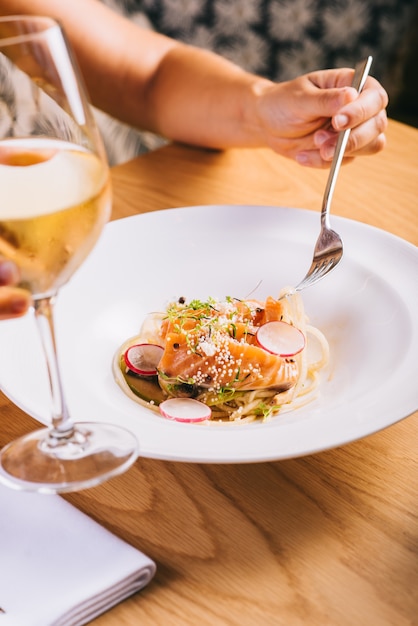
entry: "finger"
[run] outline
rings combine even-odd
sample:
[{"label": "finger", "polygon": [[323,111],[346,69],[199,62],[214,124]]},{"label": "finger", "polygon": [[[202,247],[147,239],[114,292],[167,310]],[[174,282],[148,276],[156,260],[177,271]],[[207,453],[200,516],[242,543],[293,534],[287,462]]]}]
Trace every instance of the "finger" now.
[{"label": "finger", "polygon": [[[382,150],[383,150],[386,144],[386,137],[383,133],[362,148],[357,149],[353,151],[346,150],[344,160],[353,159],[358,156],[363,156],[376,154]],[[321,159],[329,164],[332,161],[335,151],[336,144],[334,142],[331,144],[323,144],[319,150]]]},{"label": "finger", "polygon": [[304,108],[306,115],[312,118],[332,118],[338,114],[342,110],[343,110],[358,98],[358,94],[356,90],[350,86],[335,87],[335,86],[324,88],[312,81],[307,76],[307,82],[303,91],[303,98],[301,103]]},{"label": "finger", "polygon": [[324,90],[335,88],[350,87],[353,81],[354,74],[355,70],[351,68],[336,68],[338,69],[316,70],[309,73],[308,76],[311,82],[316,85],[319,89]]},{"label": "finger", "polygon": [[[373,77],[369,77],[363,90],[356,99],[343,106],[332,118],[332,124],[334,129],[338,131],[359,126],[362,122],[375,117],[379,117],[380,123],[387,122],[385,111],[388,104],[388,96],[386,92],[383,88]],[[386,126],[380,129],[380,132],[384,132]]]},{"label": "finger", "polygon": [[[384,124],[378,123],[377,119],[373,119],[352,130],[348,140],[345,155],[353,157],[363,155],[370,155],[375,154],[383,150],[386,144],[386,138],[384,132],[379,132]],[[338,134],[322,131],[318,131],[314,138],[314,142],[320,151],[321,157],[324,161],[329,161],[333,158],[338,137]]]},{"label": "finger", "polygon": [[386,112],[382,110],[382,112],[351,130],[347,146],[347,153],[351,155],[368,154],[374,154],[383,148],[385,144],[385,139],[384,134],[387,127],[387,119]]},{"label": "finger", "polygon": [[27,291],[22,289],[9,287],[0,287],[0,320],[9,319],[20,317],[26,313],[31,303],[31,296]]},{"label": "finger", "polygon": [[[324,159],[321,154],[320,150],[305,150],[295,155],[295,160],[301,165],[319,169],[329,169],[331,159]],[[354,157],[344,157],[342,164],[348,163],[352,161]]]},{"label": "finger", "polygon": [[19,280],[19,271],[15,264],[11,261],[0,258],[0,286],[5,285],[9,285],[16,284]]}]

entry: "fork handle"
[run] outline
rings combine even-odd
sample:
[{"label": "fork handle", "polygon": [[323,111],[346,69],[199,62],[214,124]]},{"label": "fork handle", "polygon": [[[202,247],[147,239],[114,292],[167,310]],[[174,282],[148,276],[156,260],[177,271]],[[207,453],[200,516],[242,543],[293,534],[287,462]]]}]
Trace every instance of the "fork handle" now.
[{"label": "fork handle", "polygon": [[[321,216],[321,221],[325,226],[329,228],[329,210],[337,178],[343,158],[351,128],[346,130],[339,133],[335,151],[331,165],[329,174],[324,194]],[[367,59],[361,62],[356,65],[352,85],[360,94],[362,90],[370,70],[370,68],[373,60],[371,56],[368,56]]]}]

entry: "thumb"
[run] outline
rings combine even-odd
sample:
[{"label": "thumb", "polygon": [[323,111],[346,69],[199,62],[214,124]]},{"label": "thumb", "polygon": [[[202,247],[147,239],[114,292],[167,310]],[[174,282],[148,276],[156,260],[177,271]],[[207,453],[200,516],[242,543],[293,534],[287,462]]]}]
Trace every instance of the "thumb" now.
[{"label": "thumb", "polygon": [[324,117],[331,118],[338,113],[341,108],[353,101],[356,100],[359,94],[355,88],[346,86],[342,87],[325,88],[321,88],[313,84],[309,94],[304,100],[306,107],[311,110],[312,114],[317,117]]}]

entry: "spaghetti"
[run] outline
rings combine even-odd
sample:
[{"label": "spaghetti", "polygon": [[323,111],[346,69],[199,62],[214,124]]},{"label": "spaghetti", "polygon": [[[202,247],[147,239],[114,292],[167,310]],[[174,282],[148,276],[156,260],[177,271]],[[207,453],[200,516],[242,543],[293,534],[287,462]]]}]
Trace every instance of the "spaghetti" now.
[{"label": "spaghetti", "polygon": [[[245,422],[269,418],[275,414],[293,409],[311,400],[318,386],[319,374],[328,362],[329,348],[327,340],[319,330],[308,323],[300,294],[286,288],[277,299],[269,297],[264,301],[226,298],[223,302],[210,298],[206,301],[194,300],[187,303],[183,298],[170,304],[164,312],[149,315],[143,325],[139,334],[125,342],[116,353],[113,366],[116,380],[131,397],[157,411],[162,400],[172,397],[186,397],[198,400],[211,408],[211,421],[234,421]],[[293,354],[278,354],[264,347],[259,340],[260,329],[272,322],[282,322],[299,330],[304,338],[302,347]],[[162,351],[153,376],[140,376],[129,370],[124,356],[129,347],[138,344],[160,346]],[[317,359],[313,358],[312,344],[316,344]]]}]

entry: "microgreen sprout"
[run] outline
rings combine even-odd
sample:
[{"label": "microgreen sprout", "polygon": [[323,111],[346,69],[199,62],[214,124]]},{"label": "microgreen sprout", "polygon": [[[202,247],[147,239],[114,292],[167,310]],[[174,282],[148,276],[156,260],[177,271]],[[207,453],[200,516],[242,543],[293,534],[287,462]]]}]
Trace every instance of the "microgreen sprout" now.
[{"label": "microgreen sprout", "polygon": [[268,405],[264,402],[260,402],[254,410],[254,414],[258,417],[260,417],[264,420],[271,416],[274,412],[276,412],[281,409],[280,405]]}]

